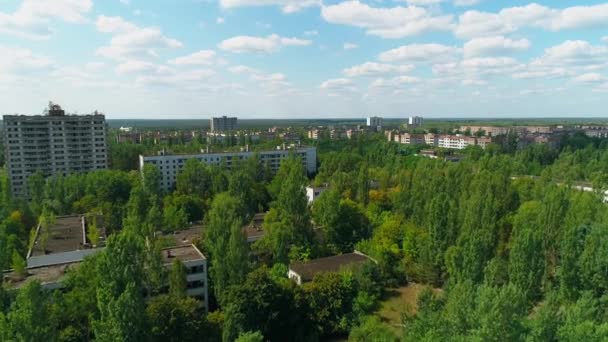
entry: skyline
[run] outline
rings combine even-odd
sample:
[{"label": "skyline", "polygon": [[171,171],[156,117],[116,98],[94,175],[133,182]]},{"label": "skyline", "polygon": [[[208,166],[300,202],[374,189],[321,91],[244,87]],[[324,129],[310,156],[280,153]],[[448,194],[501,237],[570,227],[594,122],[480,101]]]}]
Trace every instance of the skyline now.
[{"label": "skyline", "polygon": [[558,4],[548,1],[513,1],[502,7],[498,1],[460,0],[327,1],[305,0],[184,0],[175,1],[107,0],[55,0],[51,2],[0,0],[0,46],[5,52],[0,58],[0,90],[4,94],[0,113],[39,114],[50,99],[71,112],[88,113],[98,109],[110,119],[203,119],[219,115],[233,115],[243,119],[356,118],[374,115],[395,119],[417,114],[429,118],[607,117],[608,96],[608,2],[582,1]]}]

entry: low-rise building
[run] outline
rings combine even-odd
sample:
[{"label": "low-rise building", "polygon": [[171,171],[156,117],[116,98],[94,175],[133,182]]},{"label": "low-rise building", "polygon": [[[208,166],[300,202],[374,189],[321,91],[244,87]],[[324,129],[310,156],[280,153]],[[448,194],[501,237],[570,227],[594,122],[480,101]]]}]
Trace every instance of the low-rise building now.
[{"label": "low-rise building", "polygon": [[461,135],[440,135],[438,138],[438,142],[437,146],[442,148],[453,149],[464,149],[469,146],[476,145],[476,139],[473,137],[469,137]]},{"label": "low-rise building", "polygon": [[321,134],[321,133],[320,129],[312,129],[308,131],[308,138],[314,140],[318,140]]},{"label": "low-rise building", "polygon": [[306,187],[306,195],[308,199],[308,203],[311,204],[324,192],[329,189],[328,185],[324,185],[319,187],[309,186]]},{"label": "low-rise building", "polygon": [[166,268],[170,268],[175,260],[179,260],[185,267],[186,271],[186,280],[187,286],[186,295],[198,299],[202,304],[207,312],[208,308],[208,294],[207,259],[194,244],[171,247],[161,250],[161,254],[163,259],[163,263]]},{"label": "low-rise building", "polygon": [[355,251],[354,253],[348,253],[340,255],[322,258],[314,259],[307,262],[297,262],[289,265],[288,277],[299,285],[312,281],[317,274],[329,272],[338,272],[362,266],[363,264],[373,260],[367,256],[359,252]]},{"label": "low-rise building", "polygon": [[105,230],[102,217],[98,215],[73,215],[56,217],[54,221],[47,224],[40,223],[37,227],[34,242],[26,257],[27,264],[24,275],[20,275],[14,272],[10,272],[5,275],[8,284],[13,287],[18,288],[30,281],[35,280],[39,281],[43,288],[51,290],[61,288],[63,280],[68,269],[76,267],[88,256],[102,251],[105,245]]}]

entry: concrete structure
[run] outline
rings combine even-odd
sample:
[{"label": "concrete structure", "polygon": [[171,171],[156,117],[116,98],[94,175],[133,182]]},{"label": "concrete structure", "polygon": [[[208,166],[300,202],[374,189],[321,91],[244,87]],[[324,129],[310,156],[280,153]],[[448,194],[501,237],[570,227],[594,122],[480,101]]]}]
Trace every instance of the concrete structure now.
[{"label": "concrete structure", "polygon": [[[39,224],[36,229],[36,233],[34,242],[26,257],[27,264],[25,277],[17,275],[14,271],[6,274],[8,284],[12,287],[19,288],[29,281],[36,280],[40,282],[43,288],[51,290],[61,288],[64,276],[69,268],[76,267],[87,257],[103,250],[105,243],[105,230],[102,217],[97,215],[92,216],[76,215],[56,217],[55,222],[46,226]],[[97,228],[98,236],[95,246],[89,237],[93,225]]]},{"label": "concrete structure", "polygon": [[175,260],[179,260],[186,268],[186,278],[187,286],[186,295],[198,299],[202,304],[207,312],[208,310],[208,271],[206,258],[194,244],[186,245],[166,248],[161,251],[164,266],[169,269]]},{"label": "concrete structure", "polygon": [[423,117],[416,116],[412,116],[408,118],[408,126],[411,128],[415,128],[419,127],[423,125],[424,121]]},{"label": "concrete structure", "polygon": [[479,132],[483,132],[485,136],[491,136],[493,137],[501,135],[505,135],[509,133],[512,129],[511,127],[489,126],[459,126],[459,131],[464,133],[468,131],[472,134],[475,134]]},{"label": "concrete structure", "polygon": [[292,151],[297,156],[301,158],[303,166],[308,174],[313,174],[317,172],[316,147],[287,148],[283,147],[275,150],[256,152],[245,151],[238,152],[205,153],[190,155],[169,155],[162,151],[158,155],[152,156],[146,156],[140,155],[139,160],[140,172],[145,164],[151,164],[156,166],[159,170],[162,176],[161,183],[162,188],[167,191],[173,189],[175,185],[177,175],[185,164],[187,160],[196,159],[208,165],[219,165],[223,164],[229,168],[237,161],[249,159],[257,154],[260,162],[269,166],[272,172],[277,172],[280,166],[281,161],[288,157]]},{"label": "concrete structure", "polygon": [[366,121],[366,125],[369,127],[372,127],[378,130],[383,126],[383,118],[374,116],[370,117],[367,117]]},{"label": "concrete structure", "polygon": [[66,175],[72,173],[103,169],[108,168],[108,157],[106,143],[106,129],[105,116],[96,112],[90,115],[66,115],[64,110],[57,104],[50,103],[48,112],[43,115],[7,115],[3,117],[6,148],[6,160],[12,192],[15,196],[22,196],[27,195],[27,178],[32,174],[39,171],[45,176],[59,174]]},{"label": "concrete structure", "polygon": [[476,145],[476,139],[472,137],[469,137],[461,135],[440,135],[438,139],[438,147],[442,148],[455,149],[463,149],[471,145]]},{"label": "concrete structure", "polygon": [[214,117],[210,119],[210,132],[220,132],[233,131],[237,130],[237,117],[231,117],[224,116],[220,117]]},{"label": "concrete structure", "polygon": [[314,140],[318,140],[320,136],[321,132],[319,129],[312,129],[308,131],[308,138]]},{"label": "concrete structure", "polygon": [[306,195],[308,199],[308,203],[311,204],[324,192],[330,188],[326,185],[319,187],[307,186],[306,189]]},{"label": "concrete structure", "polygon": [[420,134],[401,133],[403,134],[401,134],[395,135],[395,141],[400,143],[403,144],[425,144],[425,140],[424,135]]},{"label": "concrete structure", "polygon": [[338,272],[358,267],[365,263],[374,260],[363,254],[356,251],[354,253],[350,253],[311,260],[307,262],[297,262],[289,265],[288,277],[299,285],[312,281],[317,274],[328,272]]},{"label": "concrete structure", "polygon": [[424,135],[424,143],[427,145],[433,146],[437,146],[439,138],[438,135],[432,133],[428,133]]}]

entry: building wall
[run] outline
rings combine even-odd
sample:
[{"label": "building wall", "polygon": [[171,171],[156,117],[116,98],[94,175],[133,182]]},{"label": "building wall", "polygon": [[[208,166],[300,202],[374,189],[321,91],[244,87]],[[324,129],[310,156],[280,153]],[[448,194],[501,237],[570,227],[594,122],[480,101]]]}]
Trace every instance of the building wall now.
[{"label": "building wall", "polygon": [[[245,160],[253,156],[255,152],[227,152],[223,153],[208,153],[192,155],[174,155],[140,156],[139,165],[141,171],[143,171],[143,166],[147,163],[155,165],[159,170],[162,176],[161,185],[167,191],[173,189],[175,185],[177,175],[188,159],[196,159],[208,165],[219,165],[225,162],[226,167],[231,167],[234,161],[239,160]],[[268,165],[274,174],[278,171],[281,161],[289,156],[290,150],[284,149],[279,150],[263,151],[257,153],[261,162]],[[317,172],[316,155],[316,147],[295,149],[294,151],[302,160],[303,165],[308,174],[313,174]]]},{"label": "building wall", "polygon": [[366,121],[368,127],[379,127],[383,126],[383,118],[373,116],[375,117],[368,117]]},{"label": "building wall", "polygon": [[210,128],[211,132],[233,131],[237,129],[237,117],[229,117],[223,116],[221,117],[214,117],[210,119]]},{"label": "building wall", "polygon": [[11,186],[13,194],[17,196],[26,195],[26,181],[29,176],[40,170],[44,176],[59,174],[66,175],[71,173],[84,172],[108,168],[106,137],[107,129],[104,115],[65,115],[61,116],[39,115],[32,116],[18,115],[5,115],[4,120],[4,131],[6,146],[6,158]]},{"label": "building wall", "polygon": [[199,299],[203,304],[207,312],[208,310],[208,272],[206,259],[200,259],[198,260],[188,261],[183,263],[186,269],[187,276],[186,277],[187,286],[186,295]]}]

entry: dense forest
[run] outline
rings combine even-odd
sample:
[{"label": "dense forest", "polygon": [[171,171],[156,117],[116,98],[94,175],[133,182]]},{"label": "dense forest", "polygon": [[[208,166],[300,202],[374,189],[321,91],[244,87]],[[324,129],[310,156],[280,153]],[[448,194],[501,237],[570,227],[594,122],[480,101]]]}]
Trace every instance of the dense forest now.
[{"label": "dense forest", "polygon": [[[396,145],[379,134],[338,141],[318,140],[319,172],[310,180],[295,155],[283,162],[277,176],[253,157],[229,170],[189,161],[177,177],[176,189],[168,194],[161,191],[159,171],[151,165],[136,171],[136,155],[144,150],[141,145],[115,144],[111,147],[113,170],[44,178],[39,173],[29,178],[30,202],[11,197],[5,172],[0,177],[0,268],[23,272],[25,257],[36,222],[67,214],[99,213],[103,215],[110,236],[104,251],[86,259],[81,266],[69,270],[63,291],[46,292],[34,281],[15,291],[6,284],[0,289],[0,341],[315,341],[339,338],[358,341],[608,341],[608,211],[601,191],[581,192],[571,187],[581,181],[598,189],[608,188],[608,141],[577,135],[564,138],[558,147],[536,144],[520,150],[509,144],[463,150],[466,157],[457,163],[416,156],[421,147]],[[167,271],[160,266],[160,249],[167,244],[157,232],[170,232],[182,229],[199,220],[206,227],[197,244],[210,261],[211,309],[206,314],[194,300],[185,296],[183,267],[177,262]],[[289,263],[348,252],[357,249],[375,260],[356,270],[322,274],[300,287],[286,278]],[[398,325],[385,322],[376,313],[389,290],[413,284],[423,285],[414,310],[404,311]],[[258,212],[266,212],[263,239],[249,246],[242,228]],[[310,183],[331,185],[310,207],[303,188]],[[169,279],[169,293],[160,294],[164,279]],[[145,292],[157,294],[144,301]]]}]

